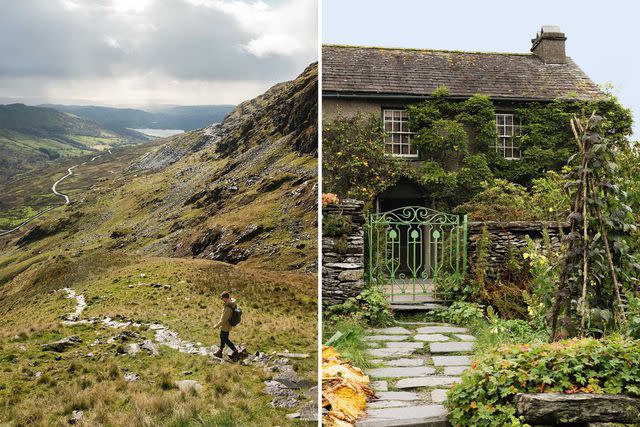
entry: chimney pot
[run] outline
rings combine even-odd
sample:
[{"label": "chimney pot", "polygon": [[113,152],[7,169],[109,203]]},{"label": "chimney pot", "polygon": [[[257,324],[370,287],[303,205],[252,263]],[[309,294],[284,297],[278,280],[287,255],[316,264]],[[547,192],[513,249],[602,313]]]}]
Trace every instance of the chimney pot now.
[{"label": "chimney pot", "polygon": [[567,63],[565,44],[566,39],[565,35],[561,30],[559,26],[551,25],[543,25],[540,30],[532,41],[532,46],[531,51],[544,62],[550,64],[563,64]]}]

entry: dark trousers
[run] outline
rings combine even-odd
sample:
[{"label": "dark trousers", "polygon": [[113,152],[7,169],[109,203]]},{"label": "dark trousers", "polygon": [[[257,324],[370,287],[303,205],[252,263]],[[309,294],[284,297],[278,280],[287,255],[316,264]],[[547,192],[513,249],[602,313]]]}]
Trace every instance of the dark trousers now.
[{"label": "dark trousers", "polygon": [[220,350],[223,350],[225,347],[225,345],[228,345],[231,350],[235,352],[236,348],[229,338],[229,332],[225,331],[220,331]]}]

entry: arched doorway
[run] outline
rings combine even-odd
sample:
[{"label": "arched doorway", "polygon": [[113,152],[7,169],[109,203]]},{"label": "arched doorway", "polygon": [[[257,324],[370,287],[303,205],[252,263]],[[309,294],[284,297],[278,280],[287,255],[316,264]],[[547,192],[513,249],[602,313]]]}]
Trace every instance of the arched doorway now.
[{"label": "arched doorway", "polygon": [[414,206],[429,207],[427,196],[419,185],[413,182],[405,181],[397,184],[379,194],[376,199],[376,212],[378,213],[391,211],[398,208],[409,206]]}]

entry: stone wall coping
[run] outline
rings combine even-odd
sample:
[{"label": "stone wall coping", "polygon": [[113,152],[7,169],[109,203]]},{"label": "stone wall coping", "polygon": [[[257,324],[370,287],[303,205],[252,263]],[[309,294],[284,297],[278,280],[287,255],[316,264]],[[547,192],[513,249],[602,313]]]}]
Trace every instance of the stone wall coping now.
[{"label": "stone wall coping", "polygon": [[504,222],[498,221],[468,221],[468,229],[473,230],[479,230],[486,226],[490,230],[539,230],[546,226],[547,228],[554,229],[562,228],[566,229],[570,228],[570,222],[548,221],[508,221]]}]

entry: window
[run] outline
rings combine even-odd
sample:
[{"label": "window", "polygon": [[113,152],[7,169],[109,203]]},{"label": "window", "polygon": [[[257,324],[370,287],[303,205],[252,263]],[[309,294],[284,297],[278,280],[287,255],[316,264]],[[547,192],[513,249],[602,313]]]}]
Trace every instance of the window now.
[{"label": "window", "polygon": [[418,152],[416,148],[412,146],[410,142],[412,133],[409,129],[408,115],[406,110],[394,109],[384,109],[383,113],[384,129],[386,133],[385,138],[385,153],[392,156],[405,157],[418,157]]},{"label": "window", "polygon": [[513,114],[496,114],[496,128],[498,136],[497,144],[493,148],[507,160],[516,160],[521,158],[521,152],[519,147],[514,145],[514,137],[520,135],[520,120],[516,119]]}]

